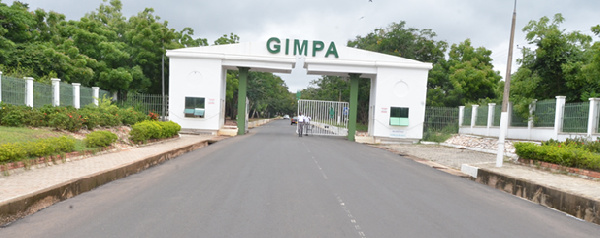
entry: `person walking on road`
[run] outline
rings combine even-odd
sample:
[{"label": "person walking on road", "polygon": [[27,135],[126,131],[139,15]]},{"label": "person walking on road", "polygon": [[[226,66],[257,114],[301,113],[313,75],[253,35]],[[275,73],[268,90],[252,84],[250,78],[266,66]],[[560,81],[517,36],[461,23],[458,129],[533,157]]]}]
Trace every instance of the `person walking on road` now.
[{"label": "person walking on road", "polygon": [[305,115],[304,118],[305,118],[304,121],[304,126],[303,130],[306,136],[308,136],[309,129],[311,132],[312,130],[312,128],[310,124],[311,117],[307,115]]},{"label": "person walking on road", "polygon": [[298,121],[297,123],[298,127],[297,127],[298,129],[298,133],[299,137],[302,137],[303,130],[305,118],[301,112],[300,112],[298,117]]}]

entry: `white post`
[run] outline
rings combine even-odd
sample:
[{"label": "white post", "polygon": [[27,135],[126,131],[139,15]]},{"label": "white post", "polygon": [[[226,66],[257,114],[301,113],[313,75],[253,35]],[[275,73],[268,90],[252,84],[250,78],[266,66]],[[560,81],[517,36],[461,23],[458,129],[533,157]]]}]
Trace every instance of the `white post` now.
[{"label": "white post", "polygon": [[592,134],[596,134],[598,130],[598,112],[597,108],[600,101],[600,98],[589,98],[590,103],[589,104],[588,126],[587,135],[590,138]]},{"label": "white post", "polygon": [[500,127],[500,132],[498,144],[498,149],[496,161],[496,167],[502,167],[504,156],[504,148],[506,131],[508,127],[508,112],[501,112]]},{"label": "white post", "polygon": [[2,71],[0,71],[0,102],[2,102],[2,87],[1,89],[2,81]]},{"label": "white post", "polygon": [[563,124],[564,108],[566,100],[566,96],[556,96],[556,110],[554,128],[554,139],[558,140],[558,134],[562,132]]},{"label": "white post", "polygon": [[60,106],[60,83],[61,79],[56,78],[52,78],[51,81],[52,81],[53,93],[53,106],[56,107]]},{"label": "white post", "polygon": [[31,77],[24,77],[24,78],[26,81],[26,92],[25,105],[31,107],[33,107],[33,78]]},{"label": "white post", "polygon": [[493,125],[493,121],[495,112],[495,108],[496,104],[494,103],[488,103],[488,110],[487,127],[487,132],[486,136],[490,136],[490,129]]},{"label": "white post", "polygon": [[99,92],[100,88],[98,87],[92,87],[93,91],[93,101],[96,106],[99,106]]},{"label": "white post", "polygon": [[463,116],[464,118],[464,112],[465,106],[459,106],[459,129],[463,124],[464,120]]},{"label": "white post", "polygon": [[531,141],[532,135],[534,124],[534,119],[533,115],[535,110],[537,99],[534,99],[532,103],[529,105],[528,124],[527,123],[528,129],[528,137]]},{"label": "white post", "polygon": [[473,128],[476,124],[477,117],[477,113],[479,105],[472,105],[471,122],[471,133],[473,133]]},{"label": "white post", "polygon": [[79,109],[80,107],[80,83],[72,83],[73,89],[73,104],[74,108]]},{"label": "white post", "polygon": [[114,91],[112,97],[112,101],[117,101],[118,97],[118,92],[116,91]]}]

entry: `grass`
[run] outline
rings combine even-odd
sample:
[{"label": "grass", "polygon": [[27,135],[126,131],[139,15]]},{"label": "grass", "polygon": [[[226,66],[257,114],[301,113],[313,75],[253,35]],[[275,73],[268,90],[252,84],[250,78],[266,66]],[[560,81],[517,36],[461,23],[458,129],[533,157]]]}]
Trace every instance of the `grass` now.
[{"label": "grass", "polygon": [[[38,140],[50,137],[55,137],[64,136],[71,137],[70,135],[63,133],[44,128],[38,128],[16,127],[10,127],[0,126],[0,144],[11,143],[19,143]],[[84,142],[81,140],[76,140],[75,151],[84,151],[94,149],[86,147]]]},{"label": "grass", "polygon": [[0,126],[0,144],[11,143],[23,142],[34,141],[40,139],[51,137],[57,137],[65,134],[47,129],[34,129],[23,127],[8,127]]}]

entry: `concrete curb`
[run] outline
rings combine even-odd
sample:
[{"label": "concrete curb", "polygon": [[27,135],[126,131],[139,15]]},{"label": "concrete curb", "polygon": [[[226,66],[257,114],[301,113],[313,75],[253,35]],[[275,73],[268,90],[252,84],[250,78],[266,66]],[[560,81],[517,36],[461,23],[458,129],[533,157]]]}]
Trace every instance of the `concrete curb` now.
[{"label": "concrete curb", "polygon": [[559,210],[577,218],[600,225],[600,201],[569,193],[552,188],[537,184],[533,182],[515,178],[496,173],[488,170],[479,168],[477,171],[477,178],[470,178],[475,181],[503,191],[541,205],[547,207]]},{"label": "concrete curb", "polygon": [[177,148],[151,156],[118,168],[90,175],[86,177],[76,179],[30,194],[4,202],[0,204],[0,226],[19,219],[59,202],[94,189],[109,182],[132,175],[186,153],[209,145],[209,140],[205,140],[191,145]]}]

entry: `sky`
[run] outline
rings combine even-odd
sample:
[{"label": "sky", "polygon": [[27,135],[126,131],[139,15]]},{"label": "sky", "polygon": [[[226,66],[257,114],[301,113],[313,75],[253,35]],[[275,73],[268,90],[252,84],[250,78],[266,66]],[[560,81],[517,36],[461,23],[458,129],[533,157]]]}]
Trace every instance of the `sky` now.
[{"label": "sky", "polygon": [[[153,8],[156,16],[167,22],[169,27],[178,30],[188,27],[194,29],[196,38],[206,38],[210,44],[223,35],[233,33],[240,37],[240,42],[250,42],[265,41],[271,37],[309,40],[334,41],[336,45],[343,45],[359,36],[364,36],[376,29],[387,28],[390,24],[405,21],[407,28],[432,29],[437,35],[436,40],[443,40],[452,45],[471,39],[473,47],[484,47],[492,51],[494,68],[504,79],[506,72],[511,23],[515,1],[509,0],[301,0],[161,0],[121,0],[123,5],[122,14],[128,18],[148,8]],[[517,16],[513,60],[520,58],[520,47],[529,46],[522,29],[532,20],[536,21],[545,16],[551,19],[557,13],[561,13],[566,21],[560,26],[568,32],[577,31],[593,36],[590,27],[600,24],[600,0],[519,0],[517,4]],[[64,14],[68,20],[77,20],[87,13],[94,11],[102,4],[103,0],[21,0],[21,2],[28,3],[31,11],[39,8]],[[280,74],[291,92],[309,87],[309,82],[320,76],[306,75],[306,71],[301,68],[301,63],[290,74]],[[519,66],[513,62],[512,67],[513,73]],[[10,5],[13,0],[0,0]]]}]

